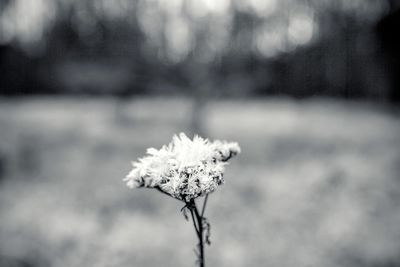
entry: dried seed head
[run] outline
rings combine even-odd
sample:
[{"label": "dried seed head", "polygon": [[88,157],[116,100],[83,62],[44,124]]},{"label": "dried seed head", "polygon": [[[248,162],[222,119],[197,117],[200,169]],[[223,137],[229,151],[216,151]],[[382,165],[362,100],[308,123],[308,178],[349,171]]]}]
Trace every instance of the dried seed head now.
[{"label": "dried seed head", "polygon": [[176,198],[187,202],[193,199],[215,191],[218,186],[224,182],[223,175],[228,160],[232,157],[241,152],[238,143],[234,143],[218,140],[211,142],[198,136],[194,136],[193,140],[189,139],[183,132],[178,136],[174,136],[171,143],[158,150],[153,148],[146,149],[148,155],[133,163],[133,170],[123,179],[130,188],[143,187],[156,188]]}]

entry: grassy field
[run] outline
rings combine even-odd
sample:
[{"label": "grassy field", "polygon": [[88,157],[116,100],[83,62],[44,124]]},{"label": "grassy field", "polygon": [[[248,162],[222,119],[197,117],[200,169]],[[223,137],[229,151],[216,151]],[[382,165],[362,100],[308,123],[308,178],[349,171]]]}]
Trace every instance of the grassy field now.
[{"label": "grassy field", "polygon": [[[202,113],[203,128],[208,137],[238,141],[243,153],[232,161],[226,172],[226,184],[210,197],[207,213],[211,226],[212,245],[206,249],[207,266],[231,267],[248,266],[290,267],[322,266],[327,267],[360,266],[379,267],[400,266],[400,114],[396,111],[368,103],[343,102],[323,99],[315,99],[296,102],[286,99],[209,102]],[[106,267],[111,266],[195,266],[194,246],[197,242],[191,224],[185,221],[179,210],[183,204],[151,190],[129,190],[121,180],[131,169],[130,161],[144,154],[146,147],[159,147],[170,140],[174,133],[191,131],[192,103],[186,99],[141,98],[123,102],[111,99],[45,99],[0,100],[0,266]]]}]

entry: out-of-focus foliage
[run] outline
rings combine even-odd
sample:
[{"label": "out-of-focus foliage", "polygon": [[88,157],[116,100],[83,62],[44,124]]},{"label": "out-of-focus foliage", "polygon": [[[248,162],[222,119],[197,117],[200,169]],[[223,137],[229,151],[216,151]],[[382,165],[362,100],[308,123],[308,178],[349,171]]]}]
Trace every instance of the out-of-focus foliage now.
[{"label": "out-of-focus foliage", "polygon": [[[400,125],[399,116],[369,104],[321,100],[306,100],[299,102],[281,99],[273,99],[266,101],[213,101],[208,104],[203,116],[207,137],[236,140],[241,144],[242,152],[230,165],[225,174],[226,183],[210,196],[207,208],[207,216],[212,225],[211,233],[212,245],[206,249],[208,266],[232,267],[247,266],[302,267],[313,266],[336,267],[378,267],[399,266],[400,236],[400,198],[399,161]],[[0,267],[56,267],[195,266],[193,250],[196,239],[192,228],[179,211],[183,203],[152,190],[129,190],[122,180],[131,167],[129,161],[143,155],[146,147],[153,146],[158,148],[170,140],[172,134],[190,127],[189,117],[192,102],[181,99],[136,99],[117,108],[116,101],[85,99],[60,99],[0,100],[0,164],[3,170],[0,176]]]},{"label": "out-of-focus foliage", "polygon": [[[379,52],[373,30],[377,22],[392,10],[391,1],[373,0],[332,1],[324,0],[217,0],[131,0],[84,0],[80,1],[66,0],[17,0],[13,1],[1,1],[0,20],[0,68],[5,69],[0,85],[0,90],[5,94],[47,92],[61,92],[111,93],[115,94],[189,92],[198,95],[234,95],[286,93],[297,96],[315,94],[336,95],[349,97],[360,96],[386,98],[390,89],[387,76],[380,71]],[[20,64],[29,69],[27,79],[18,79],[24,84],[14,84],[13,79],[26,73],[19,69]],[[15,60],[13,54],[19,55]]]}]

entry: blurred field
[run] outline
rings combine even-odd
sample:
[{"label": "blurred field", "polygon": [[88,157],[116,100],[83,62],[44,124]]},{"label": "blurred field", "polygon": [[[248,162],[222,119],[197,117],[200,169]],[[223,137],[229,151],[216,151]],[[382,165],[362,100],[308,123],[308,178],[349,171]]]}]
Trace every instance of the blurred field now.
[{"label": "blurred field", "polygon": [[[211,226],[212,245],[206,249],[207,266],[271,266],[281,267],[324,266],[328,267],[345,266],[400,266],[400,117],[398,112],[367,103],[343,102],[321,99],[296,102],[284,98],[261,101],[215,101],[208,104],[202,114],[205,131],[209,137],[240,142],[243,153],[227,167],[226,184],[210,197],[207,213]],[[129,101],[82,99],[0,100],[0,266],[50,266],[59,267],[92,266],[194,266],[195,255],[193,251],[196,241],[191,223],[186,222],[180,213],[181,203],[151,190],[129,190],[121,180],[130,170],[130,161],[142,156],[148,146],[159,147],[170,140],[174,133],[190,131],[192,104],[188,99],[137,99]]]}]

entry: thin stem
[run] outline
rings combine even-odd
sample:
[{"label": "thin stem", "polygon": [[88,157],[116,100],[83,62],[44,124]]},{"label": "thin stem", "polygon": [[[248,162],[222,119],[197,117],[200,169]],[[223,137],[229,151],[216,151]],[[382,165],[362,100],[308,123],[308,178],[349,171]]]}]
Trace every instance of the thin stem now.
[{"label": "thin stem", "polygon": [[164,194],[175,199],[177,198],[175,198],[169,194],[163,191],[163,189],[162,191],[160,187],[157,186],[153,188],[155,188],[155,189]]},{"label": "thin stem", "polygon": [[199,228],[199,241],[200,255],[199,259],[200,263],[200,267],[204,267],[205,266],[204,257],[205,253],[204,252],[204,241],[203,239],[204,235],[203,218],[200,214],[197,207],[193,199],[192,202],[194,209],[194,213],[195,213]]},{"label": "thin stem", "polygon": [[208,193],[205,197],[202,208],[201,217],[205,216],[204,215],[205,210],[208,198]]},{"label": "thin stem", "polygon": [[199,229],[196,223],[196,220],[194,215],[193,210],[192,208],[189,208],[191,215],[194,227],[198,237],[200,238],[200,234]]}]

